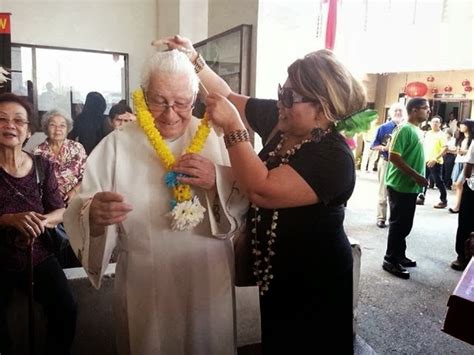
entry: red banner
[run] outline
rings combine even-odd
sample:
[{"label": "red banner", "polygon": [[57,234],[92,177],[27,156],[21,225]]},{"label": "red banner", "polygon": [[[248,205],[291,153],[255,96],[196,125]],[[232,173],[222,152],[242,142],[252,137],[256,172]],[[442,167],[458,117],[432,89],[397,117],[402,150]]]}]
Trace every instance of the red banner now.
[{"label": "red banner", "polygon": [[328,49],[333,50],[334,48],[336,35],[337,19],[337,1],[339,0],[326,0],[330,2],[329,3],[327,23],[326,30],[325,44],[325,48]]},{"label": "red banner", "polygon": [[[10,28],[11,30],[10,21],[10,13],[0,13],[0,66],[9,71],[11,70],[11,37]],[[0,93],[7,92],[11,92],[11,81],[8,81],[0,87]]]},{"label": "red banner", "polygon": [[10,34],[11,29],[10,26],[10,13],[0,13],[0,34]]}]

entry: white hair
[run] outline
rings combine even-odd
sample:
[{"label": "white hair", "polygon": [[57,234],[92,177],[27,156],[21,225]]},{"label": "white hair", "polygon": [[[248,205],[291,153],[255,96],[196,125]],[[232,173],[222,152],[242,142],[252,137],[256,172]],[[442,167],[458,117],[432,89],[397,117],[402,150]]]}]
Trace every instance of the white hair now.
[{"label": "white hair", "polygon": [[395,111],[399,108],[402,112],[402,119],[405,120],[406,120],[407,116],[407,111],[405,105],[399,102],[394,102],[390,107],[388,111],[388,116],[391,120],[395,115]]},{"label": "white hair", "polygon": [[54,117],[58,116],[63,117],[65,121],[67,126],[67,132],[71,131],[73,127],[73,122],[69,115],[64,111],[59,109],[53,109],[43,114],[41,121],[41,125],[43,132],[47,132],[48,127],[50,120]]},{"label": "white hair", "polygon": [[143,68],[141,81],[141,85],[144,90],[148,88],[151,75],[154,74],[166,73],[171,74],[183,74],[187,75],[190,81],[191,87],[194,95],[198,92],[199,79],[194,70],[194,67],[187,56],[183,53],[175,49],[174,50],[163,52],[157,52],[150,57]]}]

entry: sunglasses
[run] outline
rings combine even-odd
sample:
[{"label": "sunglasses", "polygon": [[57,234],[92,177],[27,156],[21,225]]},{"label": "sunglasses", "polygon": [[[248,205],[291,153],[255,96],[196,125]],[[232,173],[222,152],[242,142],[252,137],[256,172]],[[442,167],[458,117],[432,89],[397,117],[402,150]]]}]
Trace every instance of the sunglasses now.
[{"label": "sunglasses", "polygon": [[291,89],[289,88],[285,88],[278,84],[278,100],[284,107],[289,109],[292,108],[293,104],[297,103],[312,102],[316,102],[315,100],[303,97]]}]

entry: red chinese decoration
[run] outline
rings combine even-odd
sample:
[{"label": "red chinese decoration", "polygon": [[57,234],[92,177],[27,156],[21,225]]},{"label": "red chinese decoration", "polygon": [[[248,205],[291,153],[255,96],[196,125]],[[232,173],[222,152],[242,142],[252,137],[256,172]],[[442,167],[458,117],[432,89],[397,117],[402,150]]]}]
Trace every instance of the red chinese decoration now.
[{"label": "red chinese decoration", "polygon": [[423,96],[427,93],[428,89],[427,85],[421,82],[412,82],[408,84],[407,84],[405,88],[405,94],[410,97],[418,97]]},{"label": "red chinese decoration", "polygon": [[444,90],[446,92],[450,92],[454,89],[449,85],[445,87]]},{"label": "red chinese decoration", "polygon": [[462,86],[464,87],[469,86],[471,85],[469,80],[468,79],[464,79],[466,80],[462,81]]},{"label": "red chinese decoration", "polygon": [[433,82],[435,80],[434,76],[430,75],[431,76],[428,76],[426,80],[429,82]]},{"label": "red chinese decoration", "polygon": [[472,86],[468,85],[464,87],[464,91],[469,92],[473,91],[472,90]]},{"label": "red chinese decoration", "polygon": [[440,91],[436,88],[432,88],[431,91],[432,94],[436,94]]}]

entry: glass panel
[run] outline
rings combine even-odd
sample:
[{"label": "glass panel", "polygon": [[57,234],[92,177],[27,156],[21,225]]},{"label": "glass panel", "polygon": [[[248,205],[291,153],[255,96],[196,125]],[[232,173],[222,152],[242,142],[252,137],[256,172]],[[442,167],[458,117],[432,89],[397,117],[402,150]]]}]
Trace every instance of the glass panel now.
[{"label": "glass panel", "polygon": [[13,45],[11,49],[12,67],[12,71],[11,75],[12,83],[12,93],[22,96],[27,96],[28,94],[27,89],[28,85],[28,81],[32,82],[32,67],[33,69],[32,60],[32,49],[28,47],[13,47]]},{"label": "glass panel", "polygon": [[208,65],[226,81],[234,92],[240,92],[240,76],[241,54],[241,31],[235,31],[214,40],[209,41],[201,46],[196,45],[196,48],[202,55]]},{"label": "glass panel", "polygon": [[106,114],[112,105],[126,96],[124,88],[125,59],[123,55],[107,53],[100,53],[38,48],[36,54],[38,98],[38,111],[44,111],[54,108],[59,108],[71,113],[71,104],[78,105],[84,102],[87,95],[90,91],[100,92],[106,100],[107,104]]}]

